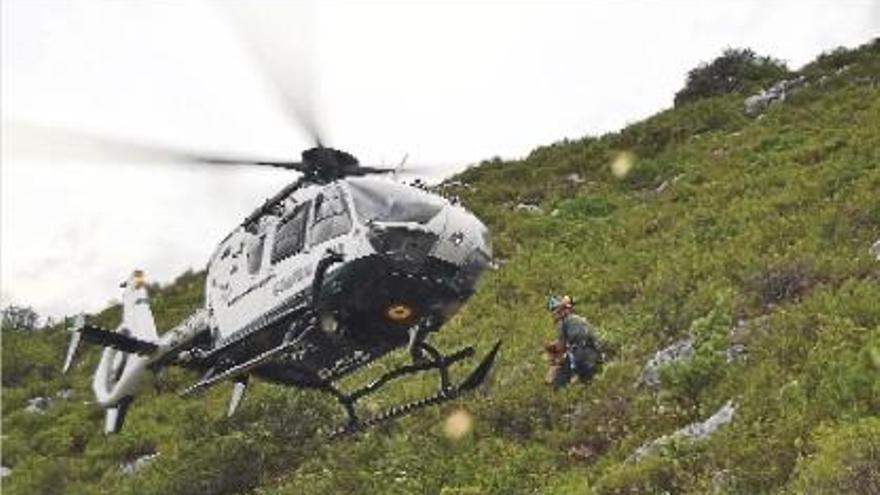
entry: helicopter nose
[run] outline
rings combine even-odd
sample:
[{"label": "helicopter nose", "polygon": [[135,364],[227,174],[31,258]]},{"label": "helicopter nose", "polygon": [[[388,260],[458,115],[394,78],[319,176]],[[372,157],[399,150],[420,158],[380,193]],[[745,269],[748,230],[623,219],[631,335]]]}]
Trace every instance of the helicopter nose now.
[{"label": "helicopter nose", "polygon": [[438,241],[433,250],[432,255],[442,260],[452,263],[457,266],[465,265],[468,260],[478,256],[490,259],[492,255],[491,244],[489,239],[488,230],[475,216],[460,208],[450,205],[445,213],[445,220],[442,225],[438,225]]},{"label": "helicopter nose", "polygon": [[368,239],[375,250],[385,255],[399,267],[411,270],[420,268],[426,261],[429,254],[438,241],[438,235],[430,229],[414,225],[373,225],[368,235]]}]

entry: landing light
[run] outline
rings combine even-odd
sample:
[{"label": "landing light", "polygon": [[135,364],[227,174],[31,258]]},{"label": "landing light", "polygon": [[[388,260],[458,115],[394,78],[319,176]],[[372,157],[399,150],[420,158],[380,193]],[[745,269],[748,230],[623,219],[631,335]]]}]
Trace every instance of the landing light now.
[{"label": "landing light", "polygon": [[412,316],[413,312],[412,308],[406,305],[402,304],[396,304],[389,307],[386,311],[386,316],[393,321],[399,322],[404,321],[408,319]]},{"label": "landing light", "polygon": [[331,314],[325,314],[320,316],[320,324],[323,331],[327,333],[336,333],[339,327],[339,323],[337,319]]},{"label": "landing light", "polygon": [[142,288],[146,283],[145,274],[143,270],[135,270],[133,273],[132,280],[133,286],[137,289]]}]

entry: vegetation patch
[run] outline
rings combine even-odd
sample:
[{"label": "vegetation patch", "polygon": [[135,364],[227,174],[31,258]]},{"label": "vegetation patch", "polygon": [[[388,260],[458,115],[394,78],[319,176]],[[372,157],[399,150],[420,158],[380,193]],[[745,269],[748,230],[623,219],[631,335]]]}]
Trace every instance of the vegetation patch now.
[{"label": "vegetation patch", "polygon": [[592,196],[579,196],[579,197],[561,202],[558,206],[558,216],[563,219],[598,218],[609,216],[615,211],[616,207],[605,198]]},{"label": "vegetation patch", "polygon": [[[334,402],[320,394],[254,381],[236,416],[225,418],[230,389],[220,386],[195,399],[182,400],[174,393],[198,378],[186,370],[169,369],[133,403],[122,435],[104,436],[102,410],[87,401],[100,350],[86,347],[68,376],[59,374],[68,336],[62,323],[38,330],[24,312],[4,323],[2,333],[3,465],[13,471],[3,479],[3,494],[119,494],[536,493],[562,494],[701,493],[878,493],[880,379],[880,266],[869,248],[880,236],[880,111],[880,39],[856,49],[833,51],[794,73],[773,59],[737,49],[693,70],[673,107],[618,132],[545,145],[518,161],[489,160],[451,180],[446,188],[491,226],[499,269],[486,272],[469,304],[430,339],[442,350],[472,343],[480,354],[502,338],[503,347],[488,383],[479,392],[354,437],[330,443],[322,433],[342,418]],[[543,304],[548,290],[572,294],[604,344],[608,360],[591,382],[554,390],[546,385],[542,345],[556,333]],[[202,304],[204,273],[188,272],[169,285],[148,288],[161,332]],[[627,460],[641,445],[707,418],[729,401],[736,406],[735,418],[700,442],[672,441],[637,462]],[[784,78],[806,77],[797,93],[769,107],[760,119],[744,115],[743,98]],[[657,388],[636,386],[645,364],[660,348],[691,338],[691,358],[663,366]],[[400,403],[437,386],[428,377],[382,389],[376,403]],[[466,435],[447,435],[449,417],[463,412],[472,420]],[[120,307],[112,306],[91,318],[110,329],[119,323]],[[142,468],[127,474],[120,466],[152,452],[160,454]],[[541,203],[547,214],[522,214],[511,207],[524,201]],[[621,153],[632,154],[626,173],[615,173],[610,166]],[[48,400],[41,412],[28,411],[29,400],[39,397]],[[733,342],[746,348],[736,360],[726,354]],[[350,381],[367,381],[374,367]]]}]

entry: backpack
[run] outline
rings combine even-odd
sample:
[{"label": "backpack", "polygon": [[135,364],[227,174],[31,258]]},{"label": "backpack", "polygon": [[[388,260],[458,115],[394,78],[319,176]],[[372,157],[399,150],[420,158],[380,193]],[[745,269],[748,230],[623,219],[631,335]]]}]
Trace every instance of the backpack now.
[{"label": "backpack", "polygon": [[571,315],[561,323],[561,330],[562,336],[566,344],[575,347],[595,347],[595,342],[592,334],[588,329],[588,324],[582,317],[575,315]]}]

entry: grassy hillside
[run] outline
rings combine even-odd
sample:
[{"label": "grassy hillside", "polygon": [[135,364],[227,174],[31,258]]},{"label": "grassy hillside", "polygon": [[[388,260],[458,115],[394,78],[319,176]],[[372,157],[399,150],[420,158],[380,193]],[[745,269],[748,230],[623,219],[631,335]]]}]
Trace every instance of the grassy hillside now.
[{"label": "grassy hillside", "polygon": [[[235,418],[224,418],[229,387],[219,387],[202,398],[183,400],[174,394],[195,376],[170,369],[133,406],[124,432],[107,438],[100,433],[104,414],[90,404],[89,376],[97,361],[97,350],[87,351],[70,376],[58,375],[67,337],[57,330],[32,335],[3,331],[3,464],[13,470],[3,481],[3,493],[292,494],[365,493],[599,493],[879,493],[880,484],[880,265],[868,250],[880,233],[880,40],[854,50],[832,52],[787,77],[804,76],[805,83],[755,117],[744,113],[744,92],[689,93],[689,100],[614,134],[546,145],[519,161],[488,161],[462,174],[446,187],[492,227],[500,268],[484,276],[479,291],[463,311],[434,338],[444,350],[472,342],[484,353],[498,337],[505,343],[489,385],[481,392],[355,437],[329,443],[317,432],[343,419],[333,402],[323,396],[257,383]],[[607,346],[610,361],[589,386],[574,385],[556,392],[547,387],[541,345],[554,334],[542,301],[550,289],[573,294]],[[160,328],[168,328],[201,303],[202,275],[189,273],[166,288],[154,287],[152,302]],[[637,461],[630,457],[639,446],[709,416],[730,400],[735,408],[733,420],[702,441],[675,440]],[[662,368],[659,390],[636,385],[645,362],[658,350],[685,337],[693,338],[693,358]],[[428,392],[435,384],[426,379],[395,385],[366,407],[376,408]],[[447,417],[463,409],[473,420],[473,429],[457,440],[443,431]],[[135,474],[126,474],[119,465],[156,451],[160,454]],[[27,400],[38,395],[53,398],[44,413],[27,412]],[[109,327],[117,322],[119,308],[110,308],[97,317]],[[728,361],[725,351],[734,343],[745,347],[743,356]],[[72,398],[55,397],[65,388],[73,388]],[[364,374],[381,372],[385,362]]]}]

